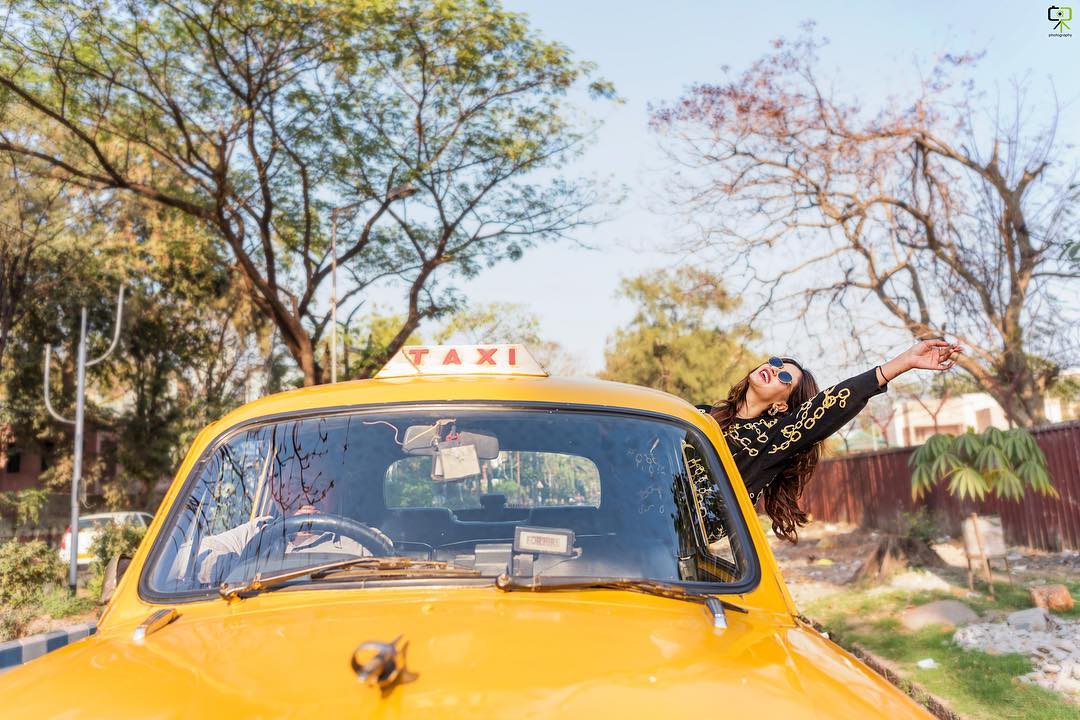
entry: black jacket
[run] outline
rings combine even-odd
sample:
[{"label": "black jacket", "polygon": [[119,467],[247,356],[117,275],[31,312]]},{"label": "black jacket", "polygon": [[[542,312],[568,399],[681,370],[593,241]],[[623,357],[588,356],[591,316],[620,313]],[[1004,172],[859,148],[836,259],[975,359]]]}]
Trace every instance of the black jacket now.
[{"label": "black jacket", "polygon": [[887,390],[887,386],[880,385],[874,368],[825,389],[793,410],[782,415],[771,416],[766,413],[751,419],[738,419],[723,432],[752,501],[779,475],[794,456],[828,437],[853,419],[865,406],[870,398]]}]

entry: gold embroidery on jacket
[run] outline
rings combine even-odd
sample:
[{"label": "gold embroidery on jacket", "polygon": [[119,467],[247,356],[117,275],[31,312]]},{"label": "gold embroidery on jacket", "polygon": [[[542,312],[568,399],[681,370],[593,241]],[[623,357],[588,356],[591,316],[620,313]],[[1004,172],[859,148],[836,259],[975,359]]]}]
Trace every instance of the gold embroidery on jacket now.
[{"label": "gold embroidery on jacket", "polygon": [[781,432],[785,438],[785,442],[772,446],[767,453],[772,454],[783,451],[802,438],[802,431],[811,429],[824,417],[828,410],[836,406],[844,409],[851,392],[849,388],[844,388],[834,394],[835,385],[826,389],[822,394],[821,404],[810,415],[810,411],[814,398],[808,400],[802,404],[797,412],[798,419],[794,424],[781,428]]},{"label": "gold embroidery on jacket", "polygon": [[[733,424],[724,432],[725,436],[734,439],[749,456],[754,457],[758,455],[760,449],[755,446],[755,438],[758,445],[763,445],[768,441],[767,430],[771,428],[778,422],[778,418],[762,418],[752,422],[737,422]],[[753,433],[755,437],[744,435],[744,431]]]}]

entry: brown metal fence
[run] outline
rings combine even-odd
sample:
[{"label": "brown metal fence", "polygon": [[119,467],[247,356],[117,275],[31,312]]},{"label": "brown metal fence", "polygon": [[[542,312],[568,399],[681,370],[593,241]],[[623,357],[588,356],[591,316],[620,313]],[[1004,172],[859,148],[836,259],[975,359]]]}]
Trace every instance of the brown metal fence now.
[{"label": "brown metal fence", "polygon": [[1008,543],[1047,550],[1080,549],[1080,420],[1034,429],[1033,434],[1046,455],[1050,473],[1059,498],[1030,494],[1018,502],[988,498],[980,502],[958,500],[948,494],[944,483],[938,485],[932,493],[917,502],[912,500],[908,461],[913,448],[880,451],[823,460],[804,493],[803,505],[817,520],[850,522],[867,528],[893,529],[899,513],[925,506],[945,524],[950,532],[957,533],[962,519],[972,512],[1001,516]]}]

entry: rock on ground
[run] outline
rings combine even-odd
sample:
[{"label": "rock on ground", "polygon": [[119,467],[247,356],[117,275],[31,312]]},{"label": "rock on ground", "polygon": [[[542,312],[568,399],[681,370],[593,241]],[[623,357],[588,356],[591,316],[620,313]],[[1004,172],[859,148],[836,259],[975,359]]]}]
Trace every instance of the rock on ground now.
[{"label": "rock on ground", "polygon": [[912,631],[917,631],[931,625],[942,625],[950,627],[960,627],[977,621],[979,617],[974,611],[962,602],[955,600],[939,600],[903,612],[900,619],[904,627]]},{"label": "rock on ground", "polygon": [[1008,615],[1007,620],[1007,624],[1020,630],[1025,631],[1037,631],[1041,632],[1047,630],[1049,619],[1049,615],[1046,609],[1037,607],[1024,610],[1016,611]]},{"label": "rock on ground", "polygon": [[1070,699],[1080,702],[1080,621],[1060,620],[1046,614],[1044,609],[1034,608],[1019,613],[1028,613],[1034,618],[1037,610],[1044,620],[1043,629],[1031,629],[1029,624],[1008,622],[973,624],[960,628],[953,636],[953,641],[966,650],[977,650],[993,654],[1019,653],[1030,657],[1034,667],[1033,671],[1018,678],[1022,682],[1036,684],[1050,690],[1065,694]]},{"label": "rock on ground", "polygon": [[1054,585],[1035,586],[1028,589],[1035,606],[1055,612],[1071,610],[1074,606],[1074,601],[1066,586],[1060,584]]}]

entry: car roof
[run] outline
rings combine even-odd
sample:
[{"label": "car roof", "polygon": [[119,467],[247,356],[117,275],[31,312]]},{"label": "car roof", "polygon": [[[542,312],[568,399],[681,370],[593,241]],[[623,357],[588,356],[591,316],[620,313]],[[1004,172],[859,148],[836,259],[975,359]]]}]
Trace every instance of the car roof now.
[{"label": "car roof", "polygon": [[478,375],[379,378],[327,384],[274,394],[246,404],[232,411],[208,428],[215,433],[247,421],[312,410],[372,406],[400,403],[449,402],[462,401],[539,403],[616,408],[653,412],[680,418],[704,427],[703,415],[687,401],[665,392],[636,385],[586,378]]}]

